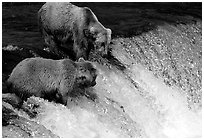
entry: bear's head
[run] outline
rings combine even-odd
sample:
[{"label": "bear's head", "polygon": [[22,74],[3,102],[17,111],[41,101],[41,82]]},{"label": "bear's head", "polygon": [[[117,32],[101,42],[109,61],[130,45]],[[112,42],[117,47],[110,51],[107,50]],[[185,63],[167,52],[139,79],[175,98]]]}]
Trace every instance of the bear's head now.
[{"label": "bear's head", "polygon": [[91,62],[87,61],[86,62],[83,58],[79,58],[78,62],[75,62],[77,67],[77,73],[76,82],[79,87],[83,88],[92,87],[90,86],[95,86],[96,84],[97,71],[94,67],[94,66]]},{"label": "bear's head", "polygon": [[96,51],[97,49],[102,55],[103,56],[107,55],[108,53],[108,48],[111,41],[111,30],[109,29],[105,29],[105,31],[98,34],[97,35],[95,42]]},{"label": "bear's head", "polygon": [[94,27],[92,27],[88,30],[85,30],[85,35],[88,37],[92,36],[91,37],[93,42],[92,42],[94,46],[94,47],[96,50],[97,51],[103,56],[107,55],[108,54],[108,50],[111,40],[111,36],[112,32],[111,29],[106,28],[102,27],[101,26],[100,31],[98,26],[98,28]]}]

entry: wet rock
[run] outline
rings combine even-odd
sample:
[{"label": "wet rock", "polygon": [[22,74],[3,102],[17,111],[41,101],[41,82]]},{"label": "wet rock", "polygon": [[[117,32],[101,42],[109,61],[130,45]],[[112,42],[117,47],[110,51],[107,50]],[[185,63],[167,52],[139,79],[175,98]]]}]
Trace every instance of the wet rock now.
[{"label": "wet rock", "polygon": [[34,138],[56,138],[59,136],[57,136],[51,132],[52,131],[46,129],[44,126],[40,125],[35,122],[28,120],[25,118],[20,117],[22,118],[18,119],[14,119],[10,120],[9,124],[19,127],[27,133],[29,133],[30,136]]},{"label": "wet rock", "polygon": [[12,125],[9,125],[2,127],[2,137],[5,138],[31,138],[31,136],[29,136],[29,134],[25,132],[25,131],[18,127]]},{"label": "wet rock", "polygon": [[15,119],[19,117],[14,111],[14,109],[10,104],[3,102],[2,103],[2,125],[4,126],[8,125],[10,120],[13,119]]},{"label": "wet rock", "polygon": [[13,93],[14,94],[8,93],[3,93],[2,96],[2,101],[3,101],[10,104],[14,107],[16,108],[20,108],[22,101],[20,98]]},{"label": "wet rock", "polygon": [[11,138],[14,137],[16,138],[21,137],[25,138],[27,137],[31,137],[38,138],[36,137],[45,138],[59,137],[55,135],[51,132],[52,131],[46,129],[45,127],[25,118],[18,115],[17,110],[13,108],[10,104],[3,101],[2,106],[2,122],[3,128],[2,126],[3,137],[7,137]]}]

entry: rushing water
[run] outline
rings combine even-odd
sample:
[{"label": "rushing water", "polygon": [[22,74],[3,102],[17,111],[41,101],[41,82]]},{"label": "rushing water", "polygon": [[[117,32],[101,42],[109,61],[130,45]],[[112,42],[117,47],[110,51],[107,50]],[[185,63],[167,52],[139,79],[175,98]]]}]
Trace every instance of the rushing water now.
[{"label": "rushing water", "polygon": [[202,125],[201,115],[201,111],[195,112],[189,110],[186,95],[180,90],[176,88],[171,88],[164,84],[161,79],[155,78],[153,74],[139,65],[134,64],[124,71],[124,73],[118,70],[108,69],[103,66],[98,66],[99,72],[99,76],[97,79],[97,85],[90,91],[97,94],[98,98],[94,102],[86,97],[80,97],[71,101],[67,108],[65,106],[49,102],[39,98],[32,98],[40,103],[40,108],[37,108],[38,116],[33,120],[43,125],[57,135],[61,137],[178,137],[200,137]]},{"label": "rushing water", "polygon": [[[31,119],[26,113],[21,110],[15,110],[19,115],[43,126],[59,137],[121,137],[170,137],[174,138],[183,137],[202,137],[202,82],[202,23],[200,19],[189,16],[178,16],[174,15],[175,24],[164,22],[153,29],[135,36],[127,38],[118,37],[113,39],[112,51],[113,59],[96,58],[92,60],[100,62],[98,63],[94,62],[99,72],[97,79],[97,84],[93,88],[87,89],[86,96],[82,96],[70,99],[66,107],[62,105],[47,101],[40,98],[32,97],[24,104],[32,108],[33,104],[37,104],[33,109],[38,115]],[[162,20],[165,16],[170,20],[172,15],[166,14],[162,15],[152,14],[156,11],[150,9],[146,9],[145,18],[149,19],[148,14],[157,20]],[[15,38],[7,35],[4,29],[4,42],[11,41]],[[3,65],[7,67],[10,62],[5,55],[4,61],[9,63]],[[35,130],[40,132],[41,128]],[[25,42],[20,42],[19,46]]]},{"label": "rushing water", "polygon": [[33,120],[43,125],[57,135],[61,137],[178,137],[200,137],[201,135],[202,122],[201,118],[201,110],[197,109],[196,111],[189,108],[187,97],[183,90],[175,86],[170,87],[164,83],[162,78],[156,78],[152,72],[146,69],[141,64],[136,64],[134,60],[129,57],[125,52],[121,51],[119,52],[114,52],[116,58],[126,66],[126,69],[122,71],[113,66],[109,67],[95,63],[99,72],[97,79],[97,85],[93,88],[88,90],[91,94],[96,95],[95,100],[93,100],[84,96],[71,100],[67,107],[57,104],[48,102],[38,98],[33,99],[41,103],[40,108],[37,108],[38,116]]}]

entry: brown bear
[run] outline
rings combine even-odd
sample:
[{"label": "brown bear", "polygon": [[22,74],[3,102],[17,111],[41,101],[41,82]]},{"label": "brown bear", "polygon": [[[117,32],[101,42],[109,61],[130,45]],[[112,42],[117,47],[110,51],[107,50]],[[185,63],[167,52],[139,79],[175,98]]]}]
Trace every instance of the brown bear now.
[{"label": "brown bear", "polygon": [[87,60],[91,49],[95,49],[100,55],[104,56],[108,54],[108,46],[111,40],[111,30],[104,27],[98,20],[94,13],[89,8],[85,7],[79,7],[74,5],[70,3],[64,2],[54,3],[45,3],[38,12],[38,19],[40,31],[44,39],[45,45],[48,46],[49,50],[54,53],[63,58],[68,55],[70,59],[77,60],[81,57]]},{"label": "brown bear", "polygon": [[7,81],[8,86],[10,91],[13,92],[23,100],[25,100],[29,97],[33,95],[39,97],[40,97],[66,105],[68,96],[70,96],[75,89],[79,89],[83,92],[87,88],[95,85],[96,83],[97,72],[92,63],[81,58],[76,62],[69,59],[56,60],[40,58],[39,56],[35,58],[29,58],[25,59],[18,64],[13,70],[10,76]]}]

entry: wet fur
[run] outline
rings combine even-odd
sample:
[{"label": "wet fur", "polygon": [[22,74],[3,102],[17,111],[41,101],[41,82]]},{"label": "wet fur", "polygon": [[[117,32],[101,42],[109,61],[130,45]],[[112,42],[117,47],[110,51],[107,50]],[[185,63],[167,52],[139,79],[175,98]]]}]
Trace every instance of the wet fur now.
[{"label": "wet fur", "polygon": [[[94,14],[89,8],[85,7],[79,7],[74,5],[70,3],[46,3],[41,8],[38,13],[38,17],[39,27],[44,39],[45,44],[50,48],[52,52],[61,56],[65,57],[67,53],[71,59],[76,60],[81,57],[87,60],[91,49],[94,49],[94,44],[98,44],[99,48],[98,50],[102,50],[103,53],[107,54],[107,46],[110,42],[111,36],[111,30],[106,28],[99,22],[97,18]],[[104,47],[100,45],[104,45],[105,49]]]},{"label": "wet fur", "polygon": [[73,90],[78,88],[82,90],[88,87],[94,86],[96,77],[96,70],[91,63],[87,61],[77,62],[73,62],[72,60],[68,59],[56,60],[40,58],[27,58],[19,63],[13,70],[8,80],[7,79],[7,84],[9,87],[10,91],[16,93],[21,99],[25,100],[32,95],[50,100],[61,103],[66,105],[67,99],[70,94],[72,94]]}]

